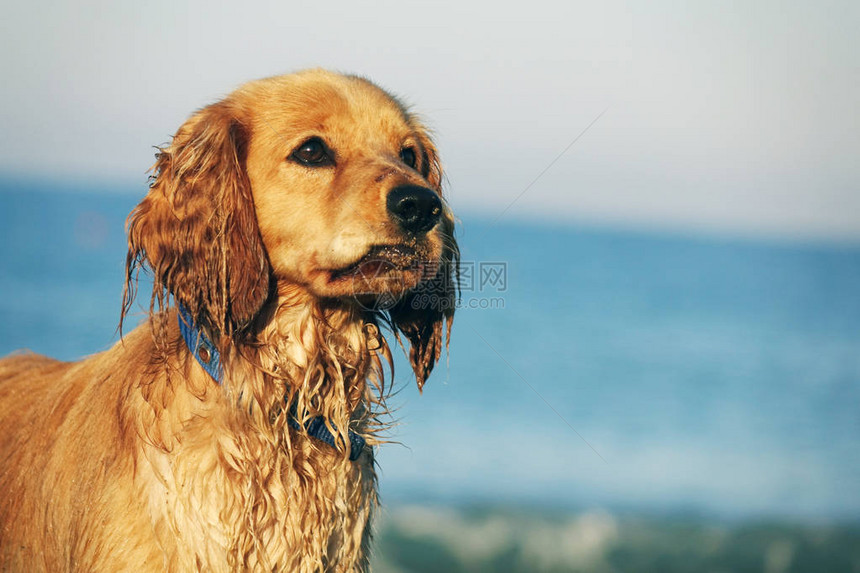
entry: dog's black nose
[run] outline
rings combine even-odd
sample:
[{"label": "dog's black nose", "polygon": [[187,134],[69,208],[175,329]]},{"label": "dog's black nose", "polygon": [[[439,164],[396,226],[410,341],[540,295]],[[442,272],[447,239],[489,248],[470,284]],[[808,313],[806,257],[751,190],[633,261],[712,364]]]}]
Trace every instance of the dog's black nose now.
[{"label": "dog's black nose", "polygon": [[442,204],[438,195],[430,189],[414,185],[404,185],[395,188],[389,192],[387,199],[387,208],[394,221],[405,231],[412,234],[425,233],[434,227],[440,219],[442,211]]}]

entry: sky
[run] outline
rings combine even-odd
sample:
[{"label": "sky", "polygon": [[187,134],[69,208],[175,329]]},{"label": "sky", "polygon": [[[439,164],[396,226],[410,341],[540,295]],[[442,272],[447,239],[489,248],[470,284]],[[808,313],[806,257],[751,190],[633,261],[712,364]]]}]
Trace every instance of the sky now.
[{"label": "sky", "polygon": [[267,2],[5,2],[0,27],[0,176],[52,179],[142,195],[156,145],[164,144],[192,111],[219,99],[247,80],[318,66],[364,75],[405,99],[434,129],[446,169],[450,199],[456,210],[498,220],[527,218],[559,222],[777,238],[860,242],[860,4],[853,2],[540,2],[329,2],[314,3]]}]

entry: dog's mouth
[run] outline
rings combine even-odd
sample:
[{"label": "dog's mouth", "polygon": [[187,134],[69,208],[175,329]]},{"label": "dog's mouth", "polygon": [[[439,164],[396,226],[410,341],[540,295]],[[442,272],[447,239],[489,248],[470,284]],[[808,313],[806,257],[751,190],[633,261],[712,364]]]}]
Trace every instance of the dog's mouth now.
[{"label": "dog's mouth", "polygon": [[402,244],[374,246],[358,260],[344,267],[329,271],[328,287],[343,296],[352,296],[362,300],[368,297],[375,299],[381,295],[388,297],[398,297],[423,281],[433,278],[438,270],[438,264],[428,261],[421,251],[411,246]]},{"label": "dog's mouth", "polygon": [[381,245],[373,247],[357,261],[345,267],[331,271],[330,276],[332,281],[357,278],[372,279],[393,272],[415,270],[419,270],[421,263],[415,248],[405,245]]}]

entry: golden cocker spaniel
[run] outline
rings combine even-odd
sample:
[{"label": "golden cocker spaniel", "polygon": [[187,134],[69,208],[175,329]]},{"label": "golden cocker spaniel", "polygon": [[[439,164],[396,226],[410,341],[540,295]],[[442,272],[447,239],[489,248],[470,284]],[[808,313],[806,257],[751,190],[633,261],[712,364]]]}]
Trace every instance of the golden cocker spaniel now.
[{"label": "golden cocker spaniel", "polygon": [[455,306],[458,255],[452,213],[441,197],[442,173],[435,146],[419,120],[389,94],[365,79],[314,70],[247,83],[223,100],[195,113],[158,154],[149,192],[128,218],[128,254],[123,316],[131,309],[140,269],[151,272],[154,285],[148,319],[105,352],[71,364],[32,354],[17,354],[0,361],[0,570],[17,572],[368,571],[371,516],[377,503],[374,452],[384,420],[385,374],[392,360],[382,329],[408,344],[410,361],[420,388],[437,362],[449,335]]}]

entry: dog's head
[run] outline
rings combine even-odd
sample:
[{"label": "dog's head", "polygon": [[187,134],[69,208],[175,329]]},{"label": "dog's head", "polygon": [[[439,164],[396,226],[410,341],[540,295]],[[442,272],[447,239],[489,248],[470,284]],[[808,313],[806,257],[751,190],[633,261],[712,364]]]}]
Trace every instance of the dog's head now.
[{"label": "dog's head", "polygon": [[153,303],[164,308],[169,295],[186,307],[195,319],[218,334],[236,338],[249,335],[258,316],[285,286],[316,298],[338,301],[381,316],[409,340],[412,365],[420,387],[439,358],[444,339],[449,333],[455,305],[458,257],[453,216],[441,195],[442,173],[436,149],[424,126],[391,95],[362,78],[315,70],[248,83],[222,101],[200,110],[179,129],[170,145],[158,153],[150,192],[129,218],[128,283],[126,309],[133,298],[133,274],[144,263],[152,269],[155,283]]}]

